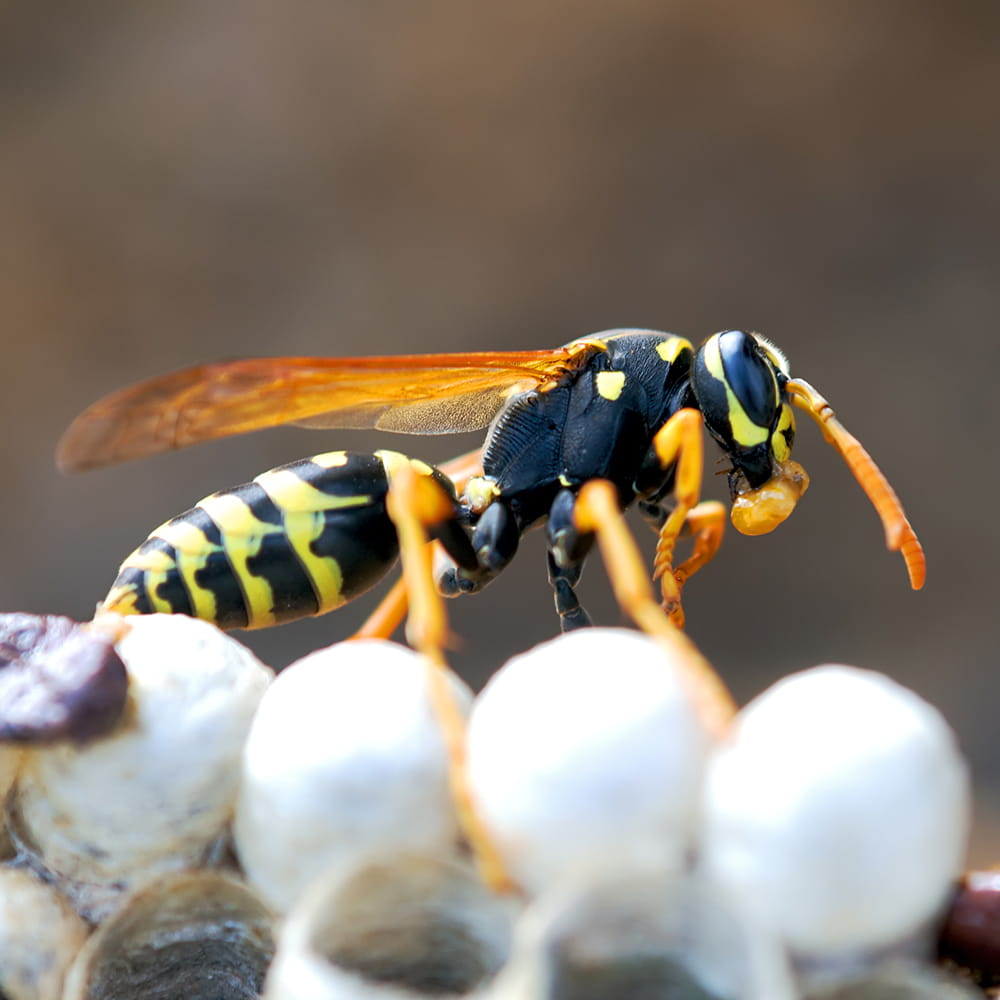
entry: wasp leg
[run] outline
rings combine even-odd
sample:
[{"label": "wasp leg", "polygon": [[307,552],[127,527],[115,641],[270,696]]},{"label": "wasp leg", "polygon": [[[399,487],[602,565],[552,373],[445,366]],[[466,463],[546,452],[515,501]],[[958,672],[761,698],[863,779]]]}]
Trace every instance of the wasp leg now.
[{"label": "wasp leg", "polygon": [[[696,410],[686,407],[673,415],[654,437],[653,448],[657,459],[664,470],[676,463],[674,486],[675,506],[660,529],[654,564],[654,577],[660,580],[663,606],[678,627],[683,627],[684,619],[681,603],[681,581],[677,579],[673,565],[673,558],[677,540],[688,521],[688,516],[699,500],[703,471],[702,415]],[[702,559],[695,568],[699,568],[708,559]]]},{"label": "wasp leg", "polygon": [[550,551],[548,555],[548,576],[554,592],[555,607],[560,619],[561,631],[566,632],[591,625],[592,621],[589,615],[579,602],[575,589],[582,572],[582,562],[568,567],[560,567]]},{"label": "wasp leg", "polygon": [[438,469],[455,484],[456,491],[461,497],[470,479],[482,475],[482,449],[479,448],[452,459],[440,465]]},{"label": "wasp leg", "polygon": [[472,566],[461,563],[449,569],[439,578],[438,587],[443,596],[449,597],[478,592],[496,577],[512,560],[518,548],[521,534],[521,527],[514,513],[503,501],[497,500],[486,509],[473,529],[472,542],[475,558]]},{"label": "wasp leg", "polygon": [[[408,599],[405,584],[401,576],[359,629],[351,637],[352,639],[375,638],[388,638],[399,628],[406,616],[408,607]],[[475,449],[440,465],[439,470],[455,484],[456,492],[461,495],[469,479],[482,474],[481,449]]]},{"label": "wasp leg", "polygon": [[420,476],[407,462],[388,469],[389,485],[386,497],[386,509],[396,529],[410,611],[407,627],[407,637],[411,644],[435,663],[444,664],[443,650],[447,640],[447,627],[444,609],[434,586],[429,532],[433,527],[454,518],[454,501],[428,477]]},{"label": "wasp leg", "polygon": [[578,497],[574,513],[575,523],[580,531],[595,533],[617,602],[624,612],[644,631],[666,647],[678,664],[699,713],[712,733],[720,737],[725,734],[736,711],[736,703],[719,676],[690,640],[664,612],[655,598],[641,555],[619,509],[616,490],[609,481],[596,480],[585,484]]},{"label": "wasp leg", "polygon": [[693,536],[693,550],[691,555],[679,566],[674,569],[674,576],[680,587],[692,576],[715,557],[722,541],[727,517],[725,505],[717,501],[706,501],[697,504],[688,514],[685,524],[684,532]]},{"label": "wasp leg", "polygon": [[389,638],[403,622],[406,616],[409,604],[405,581],[400,577],[358,630],[352,634],[351,639]]},{"label": "wasp leg", "polygon": [[515,887],[504,867],[492,838],[477,810],[467,780],[466,751],[466,722],[446,672],[444,648],[448,635],[444,603],[435,585],[429,530],[454,521],[454,500],[430,477],[418,475],[408,462],[388,471],[390,483],[386,499],[387,510],[396,528],[403,567],[403,579],[411,606],[406,633],[412,645],[426,657],[431,702],[445,743],[451,792],[462,831],[476,859],[484,882],[497,891],[509,891]]},{"label": "wasp leg", "polygon": [[553,589],[556,609],[560,619],[561,630],[565,632],[591,625],[590,617],[580,604],[574,588],[582,575],[583,563],[593,544],[593,534],[581,534],[575,522],[574,515],[576,496],[571,490],[564,489],[557,494],[550,509],[547,524],[548,546],[548,576]]},{"label": "wasp leg", "polygon": [[[375,638],[389,638],[401,624],[406,616],[409,603],[408,591],[404,580],[399,578],[374,611],[351,637],[352,639]],[[478,563],[465,529],[452,518],[439,524],[425,525],[430,539],[437,541],[456,565],[446,574],[458,580],[458,574],[478,575]],[[448,596],[455,595],[445,591]],[[456,588],[455,593],[462,592]]]},{"label": "wasp leg", "polygon": [[[691,555],[681,564],[673,569],[673,576],[681,592],[688,579],[714,558],[721,544],[724,535],[726,519],[726,507],[718,501],[705,501],[698,504],[688,512],[682,532],[683,536],[692,536],[693,548]],[[640,510],[655,532],[660,532],[670,513],[658,504],[641,503]]]}]

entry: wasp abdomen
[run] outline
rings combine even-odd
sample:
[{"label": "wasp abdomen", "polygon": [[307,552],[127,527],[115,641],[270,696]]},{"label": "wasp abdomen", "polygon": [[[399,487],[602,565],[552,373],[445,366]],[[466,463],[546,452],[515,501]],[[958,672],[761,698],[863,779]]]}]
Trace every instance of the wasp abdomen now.
[{"label": "wasp abdomen", "polygon": [[389,571],[399,553],[396,531],[384,508],[388,482],[381,454],[357,454],[339,451],[319,455],[265,472],[250,483],[210,495],[188,511],[162,524],[125,561],[103,607],[122,613],[182,613],[211,621],[223,628],[257,628],[328,612],[370,588]]}]

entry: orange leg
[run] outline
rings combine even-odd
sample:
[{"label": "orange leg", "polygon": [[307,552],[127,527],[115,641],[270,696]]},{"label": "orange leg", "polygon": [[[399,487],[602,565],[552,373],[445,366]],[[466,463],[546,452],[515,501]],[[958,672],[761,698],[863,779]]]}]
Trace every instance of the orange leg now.
[{"label": "orange leg", "polygon": [[355,639],[382,638],[387,640],[402,623],[408,610],[408,600],[405,582],[401,576],[362,625],[350,638]]},{"label": "orange leg", "polygon": [[390,485],[387,497],[387,510],[395,525],[399,539],[405,589],[409,599],[410,613],[407,624],[407,636],[410,642],[426,659],[431,700],[446,747],[451,791],[461,829],[474,854],[484,881],[495,891],[510,891],[516,887],[505,869],[489,832],[477,811],[467,779],[466,752],[466,722],[447,674],[444,652],[448,631],[443,599],[437,590],[433,572],[432,548],[425,529],[453,516],[453,502],[430,478],[416,474],[409,462],[389,470]]},{"label": "orange leg", "polygon": [[718,501],[707,501],[697,504],[688,514],[683,533],[692,535],[694,544],[692,555],[674,570],[674,577],[680,588],[693,575],[714,558],[721,544],[724,534],[726,519],[726,506]]},{"label": "orange leg", "polygon": [[[402,623],[407,614],[408,600],[406,586],[401,576],[388,593],[360,627],[351,637],[352,639],[381,638],[388,639]],[[470,478],[482,474],[481,450],[477,449],[442,464],[439,468],[455,485],[457,494],[461,494]]]},{"label": "orange leg", "polygon": [[482,474],[482,449],[476,449],[440,465],[439,469],[455,484],[456,492],[461,496],[469,480],[474,477]]},{"label": "orange leg", "polygon": [[721,737],[725,734],[736,711],[735,701],[718,675],[692,642],[663,611],[656,599],[641,555],[618,507],[617,494],[612,484],[602,479],[586,483],[580,492],[574,510],[575,522],[580,531],[595,534],[618,604],[639,628],[666,646],[682,670],[698,710],[713,734]]},{"label": "orange leg", "polygon": [[662,467],[665,469],[676,462],[675,485],[675,506],[660,530],[654,562],[654,578],[660,579],[663,606],[678,627],[683,627],[683,611],[681,605],[681,583],[715,553],[709,542],[703,547],[710,555],[697,557],[701,560],[688,570],[684,578],[678,580],[672,563],[677,540],[699,500],[703,473],[703,443],[702,436],[703,418],[697,410],[685,408],[674,414],[656,434],[653,444]]}]

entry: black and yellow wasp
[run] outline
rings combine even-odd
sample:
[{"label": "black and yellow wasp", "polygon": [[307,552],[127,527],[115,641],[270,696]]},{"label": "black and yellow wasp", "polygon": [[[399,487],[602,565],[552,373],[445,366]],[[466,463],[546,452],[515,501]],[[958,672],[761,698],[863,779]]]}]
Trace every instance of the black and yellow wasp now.
[{"label": "black and yellow wasp", "polygon": [[[728,457],[733,523],[745,534],[767,533],[788,516],[809,482],[803,469],[790,458],[795,430],[793,406],[810,413],[845,459],[883,521],[888,548],[901,551],[915,590],[926,575],[922,549],[893,491],[863,447],[840,425],[826,401],[806,382],[792,378],[784,356],[760,335],[732,329],[709,337],[697,350],[682,337],[645,330],[612,330],[581,339],[555,350],[352,358],[268,358],[204,365],[142,382],[91,405],[70,427],[59,446],[59,464],[72,471],[133,459],[221,437],[286,423],[322,428],[373,428],[416,434],[447,434],[489,427],[482,451],[438,469],[395,452],[323,454],[264,473],[245,485],[211,495],[159,528],[125,561],[103,607],[125,613],[182,612],[232,627],[255,628],[329,611],[367,589],[392,568],[398,553],[396,526],[386,506],[395,471],[404,466],[445,499],[427,525],[450,559],[437,584],[447,596],[480,590],[511,561],[527,528],[545,522],[549,572],[563,629],[588,624],[574,589],[594,536],[580,516],[580,490],[594,479],[612,483],[621,509],[636,502],[659,533],[655,566],[666,608],[679,624],[682,582],[715,554],[725,518],[722,504],[700,503],[703,425]],[[684,530],[695,536],[694,552],[684,564],[673,566],[674,544]],[[389,612],[373,632],[385,635],[403,614]]]}]

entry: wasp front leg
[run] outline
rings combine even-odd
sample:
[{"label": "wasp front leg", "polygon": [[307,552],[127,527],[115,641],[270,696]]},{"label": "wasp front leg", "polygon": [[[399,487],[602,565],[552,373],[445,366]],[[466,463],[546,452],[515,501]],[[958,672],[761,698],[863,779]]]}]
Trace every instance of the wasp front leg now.
[{"label": "wasp front leg", "polygon": [[[654,577],[660,580],[663,606],[678,627],[683,627],[684,618],[681,603],[681,586],[686,579],[713,557],[721,538],[721,529],[715,525],[716,511],[711,507],[702,510],[688,523],[698,506],[702,482],[704,458],[702,433],[703,419],[697,410],[686,408],[675,413],[655,435],[648,464],[654,461],[664,472],[674,468],[673,487],[675,505],[660,527],[654,563]],[[673,562],[678,537],[689,526],[694,529],[696,541],[695,552],[689,560],[675,569]]]},{"label": "wasp front leg", "polygon": [[407,636],[412,645],[425,656],[432,703],[447,751],[449,781],[452,797],[461,827],[486,882],[499,892],[514,888],[492,837],[475,804],[468,783],[466,759],[466,722],[455,691],[447,675],[444,653],[448,632],[442,597],[435,585],[430,539],[436,537],[452,557],[470,567],[474,561],[471,545],[457,521],[453,496],[430,476],[421,475],[410,462],[387,464],[389,483],[386,500],[387,513],[396,529],[409,608]]},{"label": "wasp front leg", "polygon": [[[727,517],[725,505],[717,501],[704,501],[699,503],[688,512],[680,535],[692,538],[693,546],[690,556],[671,571],[680,595],[687,580],[714,558],[722,542]],[[659,504],[640,503],[640,512],[659,536],[671,512]]]}]

